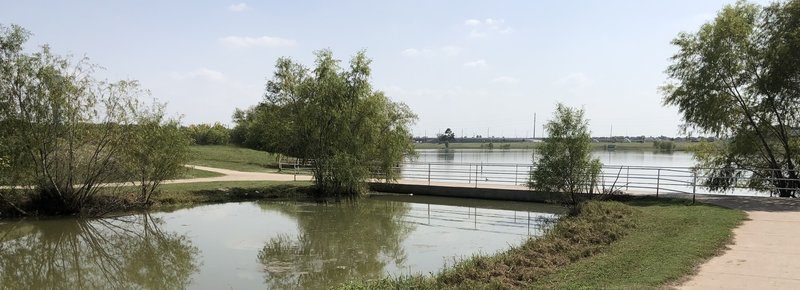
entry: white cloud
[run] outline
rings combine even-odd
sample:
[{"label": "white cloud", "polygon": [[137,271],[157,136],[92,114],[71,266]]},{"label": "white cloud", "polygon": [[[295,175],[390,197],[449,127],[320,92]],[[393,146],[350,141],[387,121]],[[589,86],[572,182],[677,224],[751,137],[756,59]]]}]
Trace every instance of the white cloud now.
[{"label": "white cloud", "polygon": [[487,36],[491,33],[508,34],[512,33],[513,29],[505,24],[505,20],[501,19],[487,18],[483,20],[473,19],[469,19],[464,22],[464,26],[470,27],[470,31],[469,36],[472,38],[482,38]]},{"label": "white cloud", "polygon": [[441,48],[441,51],[444,55],[449,56],[456,56],[460,54],[463,49],[462,48],[458,46],[454,46],[450,45],[451,46],[445,46]]},{"label": "white cloud", "polygon": [[412,57],[417,56],[421,54],[420,50],[413,48],[409,48],[402,51],[401,50],[401,54],[405,56]]},{"label": "white cloud", "polygon": [[463,66],[467,68],[474,68],[485,67],[487,64],[485,60],[484,59],[481,59],[477,60],[464,63]]},{"label": "white cloud", "polygon": [[419,48],[421,49],[413,48],[409,48],[405,49],[400,52],[402,56],[409,57],[429,57],[443,54],[447,56],[454,56],[459,54],[461,50],[461,47],[449,46],[445,46],[438,51],[427,48]]},{"label": "white cloud", "polygon": [[230,11],[237,12],[241,12],[245,11],[250,10],[250,8],[246,3],[242,2],[243,3],[234,4],[229,6],[228,8]]},{"label": "white cloud", "polygon": [[480,32],[475,30],[471,30],[469,36],[472,38],[482,38],[488,36],[488,34],[484,32]]},{"label": "white cloud", "polygon": [[481,24],[481,21],[476,19],[469,19],[464,22],[464,25],[469,26],[477,26]]},{"label": "white cloud", "polygon": [[581,72],[576,72],[578,73],[573,73],[561,78],[557,80],[556,84],[569,88],[574,89],[578,89],[583,88],[588,86],[592,83],[591,79]]},{"label": "white cloud", "polygon": [[172,79],[177,80],[199,79],[209,81],[221,82],[225,82],[226,78],[224,74],[218,71],[206,68],[201,68],[190,72],[182,73],[174,72],[169,74]]},{"label": "white cloud", "polygon": [[514,84],[519,82],[520,81],[516,78],[508,76],[499,76],[501,77],[497,77],[491,80],[492,83],[507,84]]},{"label": "white cloud", "polygon": [[219,39],[220,42],[227,46],[243,48],[250,47],[291,47],[296,45],[296,41],[292,39],[288,39],[277,37],[264,36],[258,37],[227,36]]}]

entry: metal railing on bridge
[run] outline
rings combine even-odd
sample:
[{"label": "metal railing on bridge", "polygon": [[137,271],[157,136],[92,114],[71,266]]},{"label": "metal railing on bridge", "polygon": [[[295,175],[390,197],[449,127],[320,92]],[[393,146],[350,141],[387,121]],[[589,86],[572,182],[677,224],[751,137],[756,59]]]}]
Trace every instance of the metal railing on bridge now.
[{"label": "metal railing on bridge", "polygon": [[[665,167],[622,165],[603,165],[597,186],[601,188],[611,188],[629,193],[659,194],[664,193],[693,194],[724,194],[758,196],[773,196],[778,190],[785,189],[799,192],[800,180],[760,176],[754,173],[769,171],[768,169],[750,170],[737,170],[731,177],[731,185],[728,190],[716,192],[711,190],[705,185],[711,177],[708,173],[713,169],[692,167]],[[523,190],[529,184],[531,173],[537,167],[532,164],[500,163],[466,163],[444,162],[404,162],[394,169],[400,172],[400,179],[422,182],[431,185],[444,184],[476,187],[496,185],[516,186]],[[291,173],[300,174],[310,171],[310,168],[296,164],[285,164],[284,168]],[[754,182],[764,184],[760,191],[753,190],[746,184]],[[786,183],[789,187],[779,187],[774,185],[777,180],[793,181]],[[374,176],[380,178],[380,173]]]}]

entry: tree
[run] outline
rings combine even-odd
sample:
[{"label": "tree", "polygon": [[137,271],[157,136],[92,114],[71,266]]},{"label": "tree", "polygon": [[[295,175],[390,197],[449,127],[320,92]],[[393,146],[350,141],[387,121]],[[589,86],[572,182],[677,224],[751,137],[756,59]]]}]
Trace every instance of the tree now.
[{"label": "tree", "polygon": [[449,148],[449,143],[454,140],[455,140],[455,135],[453,131],[449,128],[447,128],[443,134],[437,134],[437,139],[438,139],[440,143],[444,143],[446,148]]},{"label": "tree", "polygon": [[539,191],[566,193],[568,197],[567,204],[574,206],[578,205],[585,194],[593,194],[598,183],[602,165],[598,159],[591,158],[591,140],[587,122],[584,118],[584,110],[567,107],[559,103],[552,119],[544,126],[548,136],[539,148],[539,160],[531,174],[529,188]]},{"label": "tree", "polygon": [[[96,80],[92,76],[96,68],[85,59],[77,61],[53,54],[46,45],[34,53],[25,53],[22,49],[30,34],[16,24],[8,27],[0,25],[0,143],[7,158],[4,171],[4,182],[13,186],[0,189],[0,205],[8,206],[21,215],[30,215],[26,207],[42,214],[67,214],[80,213],[90,215],[102,214],[112,209],[111,199],[97,198],[101,193],[113,194],[130,177],[124,153],[136,142],[130,142],[138,123],[136,117],[140,113],[139,100],[148,94],[134,81],[105,82]],[[18,191],[18,186],[26,187]]]},{"label": "tree", "polygon": [[128,159],[126,163],[140,190],[137,201],[146,205],[150,204],[150,199],[162,181],[178,177],[186,170],[184,166],[189,158],[189,148],[190,140],[181,131],[178,121],[164,118],[164,105],[155,104],[152,109],[140,112],[137,118],[137,124],[130,135],[126,155]]},{"label": "tree", "polygon": [[366,190],[366,181],[371,177],[378,177],[388,181],[396,179],[399,173],[395,168],[407,155],[414,154],[409,127],[417,118],[405,104],[393,102],[382,92],[374,90],[369,81],[371,72],[370,61],[363,51],[355,54],[346,70],[342,68],[329,50],[316,51],[316,65],[312,70],[287,58],[278,59],[273,79],[267,81],[265,100],[257,106],[246,111],[238,111],[234,116],[237,122],[236,139],[285,155],[311,160],[316,193],[338,197],[357,195]]},{"label": "tree", "polygon": [[684,121],[683,132],[695,130],[713,135],[724,141],[704,144],[696,155],[698,166],[707,176],[705,183],[713,190],[726,190],[742,184],[754,189],[776,191],[781,197],[795,196],[800,186],[797,164],[800,159],[800,114],[800,13],[800,1],[792,0],[763,7],[741,1],[723,8],[714,20],[701,26],[696,33],[681,33],[671,42],[680,49],[672,58],[672,63],[666,71],[671,80],[662,88],[664,95],[664,104],[678,107]]},{"label": "tree", "polygon": [[218,122],[217,122],[212,125],[206,124],[193,124],[183,129],[187,136],[192,139],[193,143],[197,145],[224,145],[228,144],[231,138],[230,134],[230,130]]}]

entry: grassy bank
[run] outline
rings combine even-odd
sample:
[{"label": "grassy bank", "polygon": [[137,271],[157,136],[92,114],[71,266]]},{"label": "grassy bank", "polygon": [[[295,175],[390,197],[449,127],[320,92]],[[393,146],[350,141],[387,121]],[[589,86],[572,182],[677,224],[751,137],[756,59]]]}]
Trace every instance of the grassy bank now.
[{"label": "grassy bank", "polygon": [[227,181],[225,182],[208,182],[162,185],[159,189],[159,194],[154,196],[152,209],[189,206],[202,204],[232,202],[265,199],[305,199],[311,182],[258,181]]},{"label": "grassy bank", "polygon": [[683,200],[663,200],[651,198],[638,198],[624,202],[592,202],[586,205],[577,216],[565,218],[543,237],[526,241],[522,245],[494,255],[473,257],[462,261],[431,276],[409,276],[369,281],[355,281],[338,288],[342,289],[586,289],[620,289],[661,288],[692,272],[695,266],[717,253],[730,239],[732,229],[744,219],[744,212],[707,205],[688,205]]},{"label": "grassy bank", "polygon": [[277,155],[272,153],[233,146],[219,145],[204,145],[202,146],[196,145],[190,147],[192,158],[189,164],[249,172],[274,172],[278,170],[267,167],[277,162]]},{"label": "grassy bank", "polygon": [[[606,150],[606,146],[610,144],[614,144],[617,151],[634,150],[656,150],[651,141],[646,143],[591,143],[594,150]],[[527,142],[510,142],[506,143],[492,143],[493,150],[514,149],[531,149],[535,148],[541,143]],[[486,149],[488,144],[489,143],[450,143],[449,148],[452,149]],[[415,149],[443,149],[445,148],[444,144],[426,143],[415,143]],[[694,145],[699,143],[683,142],[675,142],[675,149],[672,151],[690,151]]]},{"label": "grassy bank", "polygon": [[[85,209],[85,215],[90,216],[97,214],[122,213],[140,210],[161,210],[207,204],[267,199],[284,200],[300,200],[309,199],[310,182],[276,181],[227,181],[223,182],[202,182],[179,184],[166,184],[159,187],[156,194],[151,197],[150,207],[134,202],[135,198],[138,194],[139,187],[129,186],[117,188],[115,192],[101,192],[90,200]],[[13,198],[12,202],[33,216],[37,216],[37,206],[34,201],[29,198],[34,195],[28,195],[23,192],[17,192],[9,198]],[[11,218],[20,216],[6,202],[0,202],[0,218]]]}]

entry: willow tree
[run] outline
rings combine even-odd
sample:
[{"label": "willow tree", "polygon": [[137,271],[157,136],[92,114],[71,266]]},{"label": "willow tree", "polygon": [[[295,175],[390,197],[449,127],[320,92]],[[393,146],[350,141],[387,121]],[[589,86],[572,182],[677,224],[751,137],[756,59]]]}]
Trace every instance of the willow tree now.
[{"label": "willow tree", "polygon": [[697,131],[718,136],[723,142],[702,146],[697,155],[700,168],[706,168],[708,176],[706,183],[712,190],[726,190],[738,185],[744,185],[754,189],[777,191],[782,198],[797,195],[799,182],[797,165],[800,160],[800,32],[800,1],[794,0],[764,7],[741,1],[723,8],[714,20],[703,25],[695,33],[682,33],[671,42],[679,48],[667,70],[670,80],[663,88],[665,104],[678,108],[685,122],[682,128],[686,131]]},{"label": "willow tree", "polygon": [[[409,127],[417,118],[405,104],[391,101],[384,93],[374,89],[370,83],[370,61],[363,51],[356,54],[347,67],[340,66],[340,61],[335,59],[329,49],[316,52],[315,66],[310,69],[288,58],[278,58],[273,78],[267,82],[264,102],[249,111],[261,124],[249,124],[256,128],[266,128],[268,140],[260,140],[254,143],[263,145],[281,154],[312,160],[315,187],[319,194],[330,196],[354,196],[366,190],[366,182],[374,176],[388,181],[396,179],[398,172],[394,169],[406,156],[414,153]],[[240,111],[238,120],[249,120]],[[240,126],[248,124],[244,121]]]},{"label": "willow tree", "polygon": [[544,126],[548,136],[538,150],[540,156],[530,177],[529,188],[539,191],[565,193],[567,198],[565,201],[568,206],[576,206],[582,201],[583,197],[590,196],[595,193],[599,184],[602,167],[601,161],[592,157],[591,150],[591,139],[587,121],[584,117],[584,110],[571,108],[559,103],[554,113],[553,119]]},{"label": "willow tree", "polygon": [[[21,27],[15,25],[8,27],[0,25],[0,145],[0,181],[10,186],[0,187],[0,215],[63,214],[80,213],[90,215],[102,214],[121,204],[114,194],[123,184],[119,181],[130,181],[128,152],[145,144],[135,137],[140,125],[137,118],[143,113],[140,100],[148,95],[135,81],[106,82],[93,78],[96,67],[83,59],[78,61],[52,53],[47,45],[30,54],[23,49],[30,33]],[[161,142],[166,144],[157,148],[172,150],[170,156],[178,156],[175,151],[188,150],[188,146],[178,147],[181,139],[168,139]],[[163,160],[154,160],[146,165],[163,165],[158,170],[182,168],[181,162],[165,164]],[[167,175],[147,175],[146,181],[154,181]],[[151,150],[145,156],[157,156],[155,151]]]}]

